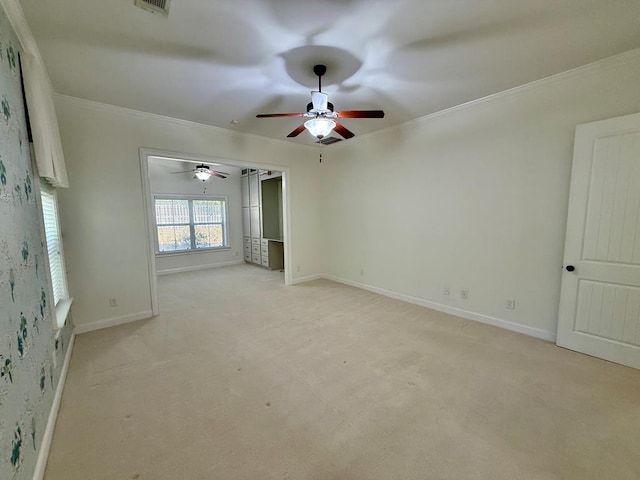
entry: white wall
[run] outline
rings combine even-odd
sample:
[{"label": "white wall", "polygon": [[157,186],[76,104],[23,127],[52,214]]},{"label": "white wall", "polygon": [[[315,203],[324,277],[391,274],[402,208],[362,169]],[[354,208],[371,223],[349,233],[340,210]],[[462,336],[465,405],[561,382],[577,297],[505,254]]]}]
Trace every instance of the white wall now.
[{"label": "white wall", "polygon": [[[640,111],[640,51],[635,51],[591,66],[377,133],[324,148],[323,163],[318,165],[316,149],[58,96],[56,102],[72,188],[61,193],[61,209],[71,293],[75,296],[74,317],[80,325],[147,314],[150,310],[147,252],[138,153],[141,147],[225,158],[249,165],[272,164],[290,167],[292,191],[292,263],[294,280],[325,273],[336,278],[404,296],[436,307],[461,309],[461,313],[550,339],[555,334],[574,129],[578,124]],[[504,309],[507,297],[517,300],[515,311]],[[468,301],[458,298],[462,287],[471,292]],[[108,307],[108,297],[118,297],[119,307]],[[451,298],[445,300],[441,290],[451,287]]]},{"label": "white wall", "polygon": [[[584,68],[398,127],[326,148],[323,161],[324,185],[323,219],[325,272],[340,279],[409,296],[422,303],[463,309],[468,315],[551,339],[556,329],[574,130],[578,124],[640,111],[640,50]],[[516,299],[516,310],[505,310],[506,298]],[[460,288],[469,288],[469,300],[460,299]],[[443,298],[443,287],[451,287],[451,299]]]},{"label": "white wall", "polygon": [[236,167],[222,165],[211,167],[230,174],[226,179],[212,176],[205,182],[193,178],[193,174],[176,174],[172,172],[189,170],[195,168],[196,163],[181,162],[151,158],[148,162],[150,189],[153,194],[173,194],[223,196],[227,198],[227,231],[228,249],[162,254],[156,255],[156,267],[159,274],[176,272],[243,262],[243,248],[240,173],[241,169]]},{"label": "white wall", "polygon": [[[312,148],[144,113],[99,104],[57,95],[56,105],[71,188],[60,193],[62,225],[70,290],[74,298],[74,320],[81,330],[151,314],[150,284],[147,261],[148,250],[139,156],[140,147],[221,158],[252,165],[271,164],[290,168],[291,206],[291,233],[290,244],[294,280],[322,273],[319,243],[318,170],[317,151]],[[109,307],[108,298],[117,298],[119,306]]]}]

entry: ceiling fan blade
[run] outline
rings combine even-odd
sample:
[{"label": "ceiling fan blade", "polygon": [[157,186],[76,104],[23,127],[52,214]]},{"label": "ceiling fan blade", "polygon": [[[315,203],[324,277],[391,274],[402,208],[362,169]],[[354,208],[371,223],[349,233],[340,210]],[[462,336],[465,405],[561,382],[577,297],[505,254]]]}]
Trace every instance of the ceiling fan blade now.
[{"label": "ceiling fan blade", "polygon": [[170,174],[178,174],[183,173],[181,174],[187,173],[191,173],[195,171],[193,170],[188,170],[186,171],[182,171],[170,172]]},{"label": "ceiling fan blade", "polygon": [[256,118],[266,118],[285,117],[301,117],[305,115],[302,113],[276,113],[274,114],[258,114],[257,113]]},{"label": "ceiling fan blade", "polygon": [[349,111],[344,111],[336,112],[337,118],[384,118],[384,111],[380,110],[351,110]]},{"label": "ceiling fan blade", "polygon": [[220,178],[225,179],[228,177],[224,175],[220,172],[213,172],[212,175]]},{"label": "ceiling fan blade", "polygon": [[230,173],[214,170],[216,171],[212,171],[212,173],[215,173],[227,176],[230,176]]},{"label": "ceiling fan blade", "polygon": [[334,129],[334,131],[343,136],[346,140],[355,136],[355,134],[349,130],[343,125],[340,123],[336,121],[336,125]]},{"label": "ceiling fan blade", "polygon": [[305,126],[306,125],[302,124],[294,130],[289,134],[286,136],[290,138],[298,136],[301,133],[305,130]]}]

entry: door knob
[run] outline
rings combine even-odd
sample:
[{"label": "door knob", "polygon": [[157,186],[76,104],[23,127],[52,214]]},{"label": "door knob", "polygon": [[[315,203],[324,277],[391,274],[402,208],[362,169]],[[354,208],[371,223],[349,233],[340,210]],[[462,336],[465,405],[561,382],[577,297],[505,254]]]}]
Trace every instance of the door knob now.
[{"label": "door knob", "polygon": [[575,271],[575,267],[572,265],[568,265],[565,267],[568,272],[572,272]]}]

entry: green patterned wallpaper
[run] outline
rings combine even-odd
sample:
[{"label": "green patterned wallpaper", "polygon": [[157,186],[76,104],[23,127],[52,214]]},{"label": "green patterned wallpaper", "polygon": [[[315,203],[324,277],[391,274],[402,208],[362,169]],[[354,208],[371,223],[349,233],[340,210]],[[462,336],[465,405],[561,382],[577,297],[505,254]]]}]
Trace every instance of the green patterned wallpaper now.
[{"label": "green patterned wallpaper", "polygon": [[4,11],[0,8],[0,285],[0,480],[27,480],[32,478],[41,442],[71,331],[67,326],[57,335],[48,312],[48,290],[39,220],[33,182],[37,181],[31,167],[25,113],[21,90],[19,62],[20,45]]}]

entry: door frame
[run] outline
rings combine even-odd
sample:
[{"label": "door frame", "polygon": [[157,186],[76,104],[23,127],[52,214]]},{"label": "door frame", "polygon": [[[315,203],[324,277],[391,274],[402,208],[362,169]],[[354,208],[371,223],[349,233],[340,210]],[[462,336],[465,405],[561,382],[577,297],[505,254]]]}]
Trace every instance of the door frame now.
[{"label": "door frame", "polygon": [[211,156],[184,153],[141,147],[139,151],[143,202],[146,219],[145,223],[147,240],[146,244],[148,269],[150,289],[151,307],[153,316],[157,316],[159,312],[157,271],[155,253],[155,243],[153,213],[153,195],[151,191],[149,172],[149,157],[162,157],[195,163],[218,163],[240,168],[257,168],[282,172],[283,194],[284,264],[284,278],[286,286],[291,286],[293,278],[291,255],[291,217],[290,194],[291,188],[289,178],[290,174],[289,167],[281,165],[262,163]]}]

